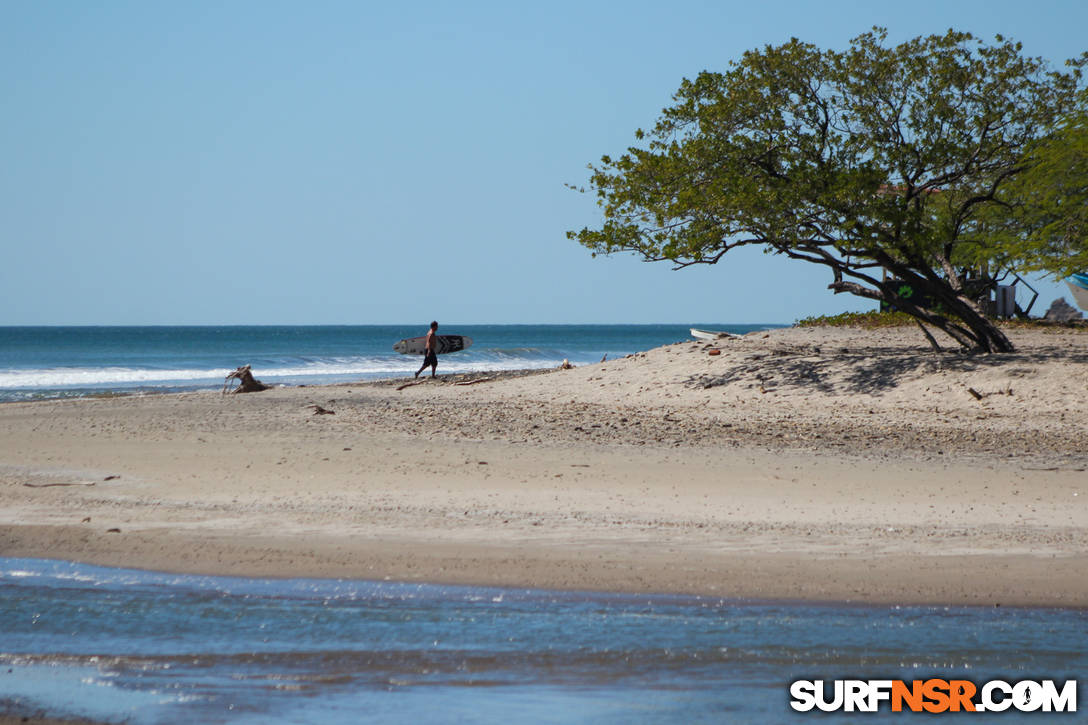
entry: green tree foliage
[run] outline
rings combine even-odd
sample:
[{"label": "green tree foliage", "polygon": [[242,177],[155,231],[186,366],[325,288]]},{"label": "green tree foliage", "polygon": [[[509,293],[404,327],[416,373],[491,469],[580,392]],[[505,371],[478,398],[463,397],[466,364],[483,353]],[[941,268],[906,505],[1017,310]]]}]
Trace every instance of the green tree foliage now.
[{"label": "green tree foliage", "polygon": [[[1061,279],[1072,273],[1088,271],[1088,113],[1072,114],[1056,131],[1032,146],[1024,158],[1025,171],[1014,178],[1004,197],[1010,206],[993,214],[992,235],[997,242],[999,264],[1027,271],[1047,272]],[[1088,106],[1088,93],[1086,93],[1084,106]]]},{"label": "green tree foliage", "polygon": [[[878,28],[853,40],[847,51],[822,50],[798,40],[747,52],[724,73],[704,72],[683,84],[652,130],[635,132],[642,145],[591,167],[590,183],[604,212],[601,226],[567,234],[596,253],[634,252],[649,260],[669,260],[677,267],[717,263],[735,246],[760,245],[770,252],[827,266],[833,277],[830,289],[886,302],[953,337],[962,347],[994,352],[1013,349],[1005,335],[983,315],[977,300],[988,282],[965,272],[999,256],[991,235],[999,209],[1007,233],[1017,228],[1004,188],[1028,168],[1030,151],[1044,156],[1062,118],[1076,107],[1082,57],[1066,72],[1053,70],[1043,59],[1024,57],[1020,45],[1000,37],[991,45],[956,30],[887,47],[885,30]],[[906,288],[916,292],[911,299],[899,294]]]}]

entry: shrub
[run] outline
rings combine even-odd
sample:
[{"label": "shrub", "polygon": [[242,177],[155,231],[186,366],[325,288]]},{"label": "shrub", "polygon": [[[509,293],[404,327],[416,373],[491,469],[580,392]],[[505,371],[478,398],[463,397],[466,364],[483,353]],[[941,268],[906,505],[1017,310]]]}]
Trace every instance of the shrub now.
[{"label": "shrub", "polygon": [[869,311],[867,312],[846,312],[835,315],[825,315],[809,317],[799,320],[795,324],[799,327],[845,327],[849,326],[869,329],[913,325],[915,320],[908,314],[897,311]]}]

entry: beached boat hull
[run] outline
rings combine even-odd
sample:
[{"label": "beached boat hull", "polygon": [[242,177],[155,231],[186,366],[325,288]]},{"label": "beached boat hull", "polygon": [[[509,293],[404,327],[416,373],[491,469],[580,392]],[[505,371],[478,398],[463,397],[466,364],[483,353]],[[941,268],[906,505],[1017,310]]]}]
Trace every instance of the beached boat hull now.
[{"label": "beached boat hull", "polygon": [[719,339],[740,337],[740,335],[722,331],[716,331],[702,330],[695,328],[690,328],[690,333],[694,338],[704,340],[715,340]]}]

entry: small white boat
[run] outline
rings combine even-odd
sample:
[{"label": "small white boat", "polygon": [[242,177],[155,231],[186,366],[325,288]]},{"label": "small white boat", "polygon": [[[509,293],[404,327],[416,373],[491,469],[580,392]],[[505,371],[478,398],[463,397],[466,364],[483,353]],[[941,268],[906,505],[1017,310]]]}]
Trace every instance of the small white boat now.
[{"label": "small white boat", "polygon": [[690,328],[690,333],[694,338],[704,340],[713,340],[735,338],[742,337],[739,335],[723,331],[718,331],[702,330],[695,328]]}]

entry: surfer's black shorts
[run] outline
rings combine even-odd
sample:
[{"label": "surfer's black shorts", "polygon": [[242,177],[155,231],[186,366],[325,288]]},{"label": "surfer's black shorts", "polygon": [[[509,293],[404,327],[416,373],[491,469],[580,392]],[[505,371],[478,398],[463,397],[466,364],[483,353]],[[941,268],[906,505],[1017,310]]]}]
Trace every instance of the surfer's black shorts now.
[{"label": "surfer's black shorts", "polygon": [[434,351],[430,351],[425,354],[423,365],[425,367],[429,365],[437,365],[437,356]]}]

